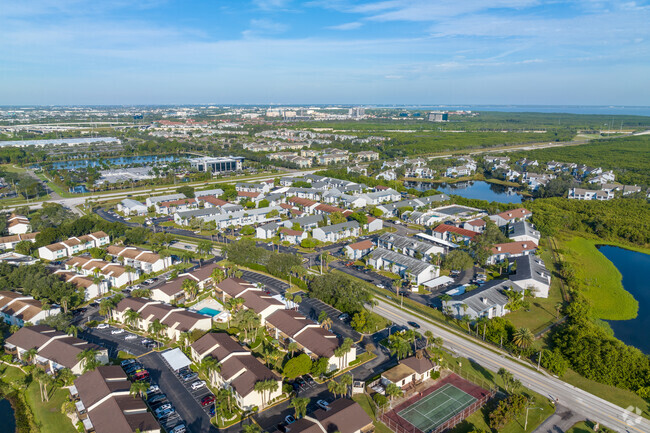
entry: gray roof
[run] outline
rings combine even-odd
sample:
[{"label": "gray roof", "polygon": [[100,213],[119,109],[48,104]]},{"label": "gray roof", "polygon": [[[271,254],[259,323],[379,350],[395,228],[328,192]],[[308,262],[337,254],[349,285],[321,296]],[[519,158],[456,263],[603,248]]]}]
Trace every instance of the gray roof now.
[{"label": "gray roof", "polygon": [[187,197],[183,194],[178,193],[180,194],[171,194],[159,196],[148,197],[149,202],[154,203],[177,200],[186,198]]},{"label": "gray roof", "polygon": [[453,298],[450,303],[454,304],[461,303],[465,304],[479,315],[483,312],[497,305],[505,306],[508,302],[508,298],[503,292],[512,287],[512,283],[508,280],[493,280],[488,282],[476,289],[462,294]]},{"label": "gray roof", "polygon": [[302,227],[308,226],[312,225],[317,224],[323,220],[323,215],[317,214],[319,215],[312,215],[304,216],[293,219],[286,221],[292,225],[295,223],[297,223]]},{"label": "gray roof", "polygon": [[431,264],[411,257],[403,254],[392,251],[382,247],[379,247],[370,253],[370,257],[375,258],[381,258],[390,262],[399,264],[405,267],[413,274],[419,274],[426,271],[429,267],[433,266]]},{"label": "gray roof", "polygon": [[424,255],[432,248],[436,246],[430,243],[424,242],[413,237],[409,237],[393,233],[386,233],[378,238],[378,245],[385,247],[391,244],[390,248],[403,249],[404,248],[419,252]]},{"label": "gray roof", "polygon": [[269,202],[282,199],[284,196],[283,194],[277,193],[272,193],[274,194],[270,194],[266,195],[265,199],[269,201]]},{"label": "gray roof", "polygon": [[508,236],[510,238],[527,235],[532,237],[539,240],[541,236],[539,231],[535,230],[533,225],[529,222],[524,220],[510,224],[510,229]]},{"label": "gray roof", "polygon": [[145,205],[139,201],[127,198],[121,201],[122,206],[132,209],[138,207],[145,207]]},{"label": "gray roof", "polygon": [[549,284],[550,272],[546,269],[545,264],[540,257],[533,255],[527,255],[515,258],[516,268],[515,273],[509,277],[511,281],[516,282],[533,278],[534,280],[544,284]]},{"label": "gray roof", "polygon": [[343,230],[355,228],[359,228],[359,223],[356,221],[349,221],[341,223],[323,227],[321,229],[325,234],[330,233],[335,233]]},{"label": "gray roof", "polygon": [[224,191],[219,188],[217,189],[203,190],[199,190],[195,191],[195,195],[196,197],[205,196],[220,196],[224,194]]}]

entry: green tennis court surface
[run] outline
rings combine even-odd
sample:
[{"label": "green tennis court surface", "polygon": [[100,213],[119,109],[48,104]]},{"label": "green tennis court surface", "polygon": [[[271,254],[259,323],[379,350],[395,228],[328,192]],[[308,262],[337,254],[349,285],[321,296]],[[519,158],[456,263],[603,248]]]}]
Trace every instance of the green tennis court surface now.
[{"label": "green tennis court surface", "polygon": [[444,386],[399,412],[398,415],[419,429],[424,432],[432,431],[475,402],[476,398],[470,395],[450,384],[445,384]]}]

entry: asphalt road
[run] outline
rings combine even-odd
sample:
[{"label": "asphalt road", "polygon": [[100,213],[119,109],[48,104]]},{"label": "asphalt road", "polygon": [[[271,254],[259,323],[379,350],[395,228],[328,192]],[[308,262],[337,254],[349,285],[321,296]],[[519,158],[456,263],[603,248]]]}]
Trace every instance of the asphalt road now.
[{"label": "asphalt road", "polygon": [[635,415],[624,409],[542,372],[538,372],[517,362],[508,355],[493,348],[489,349],[478,341],[471,341],[437,325],[433,325],[407,312],[402,311],[378,298],[378,305],[372,309],[377,313],[398,324],[404,325],[410,320],[418,322],[422,327],[422,332],[429,330],[433,332],[435,336],[443,338],[445,347],[458,354],[474,361],[490,371],[496,372],[501,368],[506,368],[527,387],[553,400],[557,400],[559,404],[571,408],[577,415],[596,422],[622,433],[645,433],[650,432],[650,421]]}]

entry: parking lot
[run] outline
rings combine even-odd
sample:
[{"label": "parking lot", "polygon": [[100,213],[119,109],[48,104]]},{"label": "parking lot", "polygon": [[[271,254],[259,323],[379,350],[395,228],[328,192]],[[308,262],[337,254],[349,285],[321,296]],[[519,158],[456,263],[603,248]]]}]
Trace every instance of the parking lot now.
[{"label": "parking lot", "polygon": [[278,294],[283,295],[285,291],[289,288],[289,284],[269,276],[262,274],[246,270],[242,270],[242,278],[248,281],[255,283],[259,283],[263,284],[266,289],[271,291],[274,296]]},{"label": "parking lot", "polygon": [[116,358],[118,351],[122,351],[134,355],[149,373],[151,383],[159,386],[161,394],[165,394],[167,402],[174,406],[175,412],[161,419],[161,425],[168,431],[177,425],[185,424],[188,432],[215,432],[219,431],[210,422],[209,410],[211,406],[203,407],[200,403],[201,399],[211,391],[206,387],[195,390],[190,389],[193,380],[186,384],[169,366],[161,355],[141,343],[144,337],[125,331],[118,334],[114,333],[118,328],[110,327],[105,329],[88,329],[82,333],[83,339],[102,345],[108,349],[110,357]]},{"label": "parking lot", "polygon": [[299,306],[299,312],[316,322],[321,311],[325,311],[332,320],[332,325],[331,330],[337,335],[343,338],[349,337],[356,342],[362,337],[358,332],[351,328],[349,324],[349,319],[345,321],[339,319],[342,313],[333,307],[315,298],[307,297],[303,297],[303,301]]}]

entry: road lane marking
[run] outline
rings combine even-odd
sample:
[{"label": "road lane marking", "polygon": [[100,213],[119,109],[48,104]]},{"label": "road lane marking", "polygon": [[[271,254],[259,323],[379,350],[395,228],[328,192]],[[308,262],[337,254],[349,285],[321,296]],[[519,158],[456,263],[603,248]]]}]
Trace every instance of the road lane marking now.
[{"label": "road lane marking", "polygon": [[[454,344],[478,357],[479,357],[500,367],[511,368],[478,352],[475,349],[465,346],[465,344],[474,344],[470,342],[465,342],[459,343],[455,340]],[[540,387],[551,391],[555,391],[555,387],[553,383],[546,384],[539,381],[525,373],[514,371],[519,375],[536,384]],[[635,430],[641,433],[647,433],[647,432],[628,424],[624,421],[607,414],[603,414],[617,422]],[[382,310],[391,315],[404,321],[408,320],[401,317],[396,313],[379,306],[374,307]],[[436,328],[436,326],[426,322],[428,326],[433,327],[443,332],[453,336],[453,334],[443,328]],[[575,391],[579,390],[594,398],[598,398],[598,397],[576,387],[570,386]],[[612,403],[605,401],[605,405],[610,410],[617,410],[607,405]],[[590,404],[582,404],[596,411]],[[561,381],[562,384],[571,385],[565,382]],[[463,337],[454,336],[459,340]],[[407,314],[411,314],[407,311],[403,312]],[[410,315],[417,318],[413,314]],[[620,410],[623,411],[622,407]],[[523,368],[527,367],[521,366]]]}]

